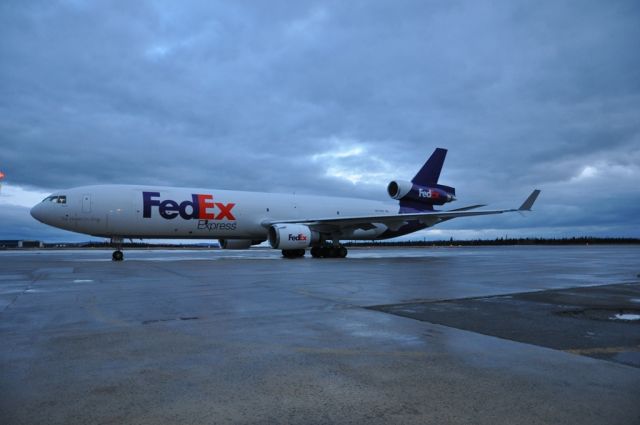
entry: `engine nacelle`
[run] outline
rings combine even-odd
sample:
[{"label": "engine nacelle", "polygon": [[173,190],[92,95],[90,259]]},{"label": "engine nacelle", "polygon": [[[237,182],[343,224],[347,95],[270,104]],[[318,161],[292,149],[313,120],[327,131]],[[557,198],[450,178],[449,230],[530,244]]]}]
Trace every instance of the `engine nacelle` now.
[{"label": "engine nacelle", "polygon": [[394,199],[406,201],[414,201],[414,203],[430,205],[441,205],[455,200],[455,188],[438,184],[434,184],[427,187],[415,184],[411,182],[397,180],[389,183],[387,190],[390,197]]},{"label": "engine nacelle", "polygon": [[256,245],[264,241],[258,240],[232,239],[220,239],[219,242],[221,249],[239,250],[248,249],[253,245]]},{"label": "engine nacelle", "polygon": [[409,193],[413,187],[413,183],[406,181],[398,180],[394,180],[396,181],[391,181],[388,185],[387,190],[390,197],[397,200],[401,199]]},{"label": "engine nacelle", "polygon": [[268,238],[271,248],[284,250],[293,249],[304,249],[320,241],[320,236],[318,232],[311,230],[308,226],[299,224],[276,224],[269,227]]}]

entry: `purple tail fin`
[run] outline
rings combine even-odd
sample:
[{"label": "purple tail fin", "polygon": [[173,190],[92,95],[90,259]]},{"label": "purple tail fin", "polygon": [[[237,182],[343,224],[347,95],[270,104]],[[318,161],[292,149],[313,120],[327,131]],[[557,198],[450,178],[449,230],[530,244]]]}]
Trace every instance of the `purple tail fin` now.
[{"label": "purple tail fin", "polygon": [[446,158],[447,150],[442,148],[436,148],[428,160],[413,178],[411,182],[423,186],[433,185],[437,184],[445,158]]}]

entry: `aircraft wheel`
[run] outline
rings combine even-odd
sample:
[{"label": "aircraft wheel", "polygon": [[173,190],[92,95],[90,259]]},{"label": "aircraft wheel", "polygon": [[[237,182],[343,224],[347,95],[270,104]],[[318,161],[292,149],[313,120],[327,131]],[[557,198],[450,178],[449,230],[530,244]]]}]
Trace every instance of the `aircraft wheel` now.
[{"label": "aircraft wheel", "polygon": [[337,246],[339,247],[332,247],[330,250],[330,257],[333,258],[342,258],[346,257],[346,252],[342,252],[347,250],[343,247],[341,246]]},{"label": "aircraft wheel", "polygon": [[119,250],[117,250],[113,252],[112,257],[112,261],[123,261],[123,252]]},{"label": "aircraft wheel", "polygon": [[[313,258],[346,258],[348,251],[344,246],[336,246],[338,247],[330,246],[323,246],[318,249],[317,253],[318,257]],[[312,251],[312,257],[314,254],[313,249]]]},{"label": "aircraft wheel", "polygon": [[313,246],[310,251],[312,257],[315,258],[321,258],[322,256],[322,248],[317,246]]}]

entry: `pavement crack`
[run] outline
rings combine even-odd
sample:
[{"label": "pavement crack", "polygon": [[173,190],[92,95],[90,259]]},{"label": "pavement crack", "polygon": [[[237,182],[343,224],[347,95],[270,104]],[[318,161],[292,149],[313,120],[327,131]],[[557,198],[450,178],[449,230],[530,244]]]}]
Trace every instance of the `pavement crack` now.
[{"label": "pavement crack", "polygon": [[25,288],[24,290],[23,290],[14,297],[4,308],[1,313],[4,313],[11,307],[15,304],[17,300],[29,290],[32,289],[33,285],[41,278],[38,276],[31,280],[31,281]]}]

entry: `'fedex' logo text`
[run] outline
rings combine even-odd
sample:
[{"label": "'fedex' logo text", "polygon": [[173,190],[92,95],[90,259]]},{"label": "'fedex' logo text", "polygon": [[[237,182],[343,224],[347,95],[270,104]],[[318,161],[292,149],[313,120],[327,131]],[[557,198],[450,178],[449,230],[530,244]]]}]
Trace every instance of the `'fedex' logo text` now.
[{"label": "'fedex' logo text", "polygon": [[191,201],[187,200],[180,203],[172,200],[166,200],[160,201],[160,192],[143,192],[143,218],[152,218],[152,207],[158,207],[159,215],[166,219],[174,219],[179,215],[182,219],[215,220],[236,220],[231,211],[236,203],[223,203],[213,202],[213,196],[209,194],[192,194]]},{"label": "'fedex' logo text", "polygon": [[303,234],[294,235],[289,233],[288,238],[291,241],[305,241],[307,240],[307,236]]},{"label": "'fedex' logo text", "polygon": [[430,198],[428,199],[435,198],[439,198],[440,194],[436,191],[432,191],[431,189],[426,190],[421,188],[418,189],[418,194],[420,198]]}]

